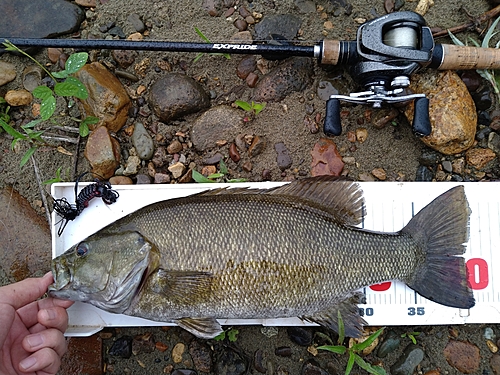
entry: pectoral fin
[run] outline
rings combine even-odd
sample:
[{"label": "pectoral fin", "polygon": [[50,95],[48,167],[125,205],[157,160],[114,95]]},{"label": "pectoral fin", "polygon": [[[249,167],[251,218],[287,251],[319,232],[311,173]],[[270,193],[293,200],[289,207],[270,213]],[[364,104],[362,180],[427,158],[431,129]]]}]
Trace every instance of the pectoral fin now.
[{"label": "pectoral fin", "polygon": [[155,273],[150,276],[150,280],[151,290],[156,293],[164,295],[170,300],[180,304],[188,305],[195,304],[199,301],[204,301],[208,300],[211,292],[212,274],[204,272],[190,271],[170,271],[162,269],[158,269]]},{"label": "pectoral fin", "polygon": [[194,335],[200,338],[207,339],[211,339],[219,335],[223,331],[220,325],[216,319],[212,318],[182,318],[175,321],[176,324],[182,328],[188,331]]},{"label": "pectoral fin", "polygon": [[357,292],[355,294],[348,296],[344,300],[328,309],[320,312],[312,316],[303,316],[302,319],[309,321],[314,322],[338,332],[339,331],[338,318],[338,312],[340,312],[344,324],[345,336],[350,337],[360,337],[366,322],[359,314],[359,309],[357,304],[364,303],[365,295],[362,293]]}]

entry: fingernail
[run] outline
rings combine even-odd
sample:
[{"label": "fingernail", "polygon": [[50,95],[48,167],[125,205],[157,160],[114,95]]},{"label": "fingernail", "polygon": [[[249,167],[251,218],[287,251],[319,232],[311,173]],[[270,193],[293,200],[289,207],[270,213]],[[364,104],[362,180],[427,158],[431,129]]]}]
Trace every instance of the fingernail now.
[{"label": "fingernail", "polygon": [[34,334],[26,337],[28,343],[32,348],[40,346],[43,342],[43,339],[41,335],[38,334]]},{"label": "fingernail", "polygon": [[57,316],[56,312],[51,309],[44,309],[46,310],[42,310],[43,318],[46,320],[52,320],[56,318]]},{"label": "fingernail", "polygon": [[34,366],[37,362],[37,360],[35,357],[31,356],[21,361],[20,364],[19,364],[22,369],[27,370]]}]

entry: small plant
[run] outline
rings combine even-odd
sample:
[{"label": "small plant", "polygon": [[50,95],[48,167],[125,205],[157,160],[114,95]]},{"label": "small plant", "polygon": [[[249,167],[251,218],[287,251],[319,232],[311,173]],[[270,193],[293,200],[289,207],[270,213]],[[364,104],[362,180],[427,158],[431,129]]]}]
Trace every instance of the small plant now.
[{"label": "small plant", "polygon": [[[477,72],[486,80],[491,84],[496,95],[500,99],[500,78],[498,75],[495,77],[495,70],[478,69]],[[489,48],[489,44],[492,37],[498,33],[495,29],[500,20],[499,16],[491,25],[487,31],[485,35],[481,44],[472,38],[469,37],[470,42],[476,46],[476,47]],[[448,29],[448,33],[454,44],[462,46],[466,45],[460,40],[452,33]],[[500,45],[500,41],[496,43],[495,48],[499,49]]]},{"label": "small plant", "polygon": [[266,103],[257,103],[253,102],[249,103],[245,101],[238,100],[234,102],[237,106],[248,112],[250,112],[250,118],[246,118],[246,121],[249,121],[259,114],[266,107]]},{"label": "small plant", "polygon": [[10,109],[10,107],[7,103],[3,97],[0,97],[0,120],[8,123],[9,121],[10,123],[10,116],[8,113]]},{"label": "small plant", "polygon": [[236,342],[237,340],[237,336],[239,332],[238,330],[234,328],[227,329],[229,330],[224,331],[214,338],[214,340],[219,341],[223,341],[227,336],[227,339],[231,342]]},{"label": "small plant", "polygon": [[350,349],[343,345],[343,342],[345,338],[345,329],[342,317],[340,311],[338,313],[338,322],[339,332],[338,345],[328,345],[320,346],[316,349],[322,350],[326,350],[334,353],[344,355],[347,351],[349,357],[345,372],[345,375],[349,375],[355,363],[360,367],[371,374],[378,375],[386,375],[385,370],[381,367],[372,365],[363,360],[363,359],[358,353],[362,351],[373,343],[378,336],[383,332],[384,328],[378,330],[368,337],[365,341],[355,344]]},{"label": "small plant", "polygon": [[[209,43],[211,44],[212,42],[196,27],[194,27],[194,28],[196,32],[204,42]],[[209,53],[212,55],[220,55],[224,56],[227,60],[231,59],[230,55],[226,53]],[[195,58],[193,61],[193,62],[197,62],[203,55],[203,53],[199,53]]]},{"label": "small plant", "polygon": [[[63,97],[69,103],[69,98],[74,97],[84,100],[88,97],[88,91],[81,81],[74,77],[69,76],[80,70],[86,63],[89,55],[85,52],[76,53],[71,55],[66,62],[66,66],[64,70],[57,72],[51,73],[39,62],[34,58],[7,40],[2,43],[7,51],[12,51],[17,52],[29,58],[48,74],[47,75],[55,82],[53,89],[43,85],[39,86],[33,90],[33,96],[41,100],[40,107],[40,118],[21,126],[22,132],[17,131],[9,124],[10,120],[8,113],[9,107],[4,110],[0,110],[0,126],[9,134],[13,137],[12,148],[20,141],[26,141],[29,145],[29,149],[21,159],[20,166],[23,166],[40,146],[51,146],[41,137],[45,130],[34,130],[35,126],[42,122],[49,121],[55,123],[53,117],[56,107],[56,96]],[[88,125],[97,123],[99,119],[93,116],[89,116],[82,119],[71,117],[71,119],[79,124],[79,134],[83,137],[87,136],[89,132]],[[3,108],[5,99],[0,104]],[[62,79],[61,83],[56,79]]]},{"label": "small plant", "polygon": [[417,343],[416,336],[420,335],[420,332],[409,332],[401,334],[401,338],[403,338],[408,337],[412,342],[415,346]]},{"label": "small plant", "polygon": [[[56,171],[56,175],[54,178],[44,181],[43,180],[43,184],[50,184],[59,182],[63,182],[64,181],[61,176],[61,167],[59,167]],[[70,174],[69,173],[68,169],[66,172],[66,175]]]},{"label": "small plant", "polygon": [[227,179],[226,177],[228,173],[228,169],[226,165],[223,160],[220,160],[219,165],[219,172],[211,174],[206,177],[200,173],[193,169],[192,173],[192,177],[196,182],[201,183],[207,183],[224,182],[233,183],[240,182],[244,182],[247,180],[243,178],[231,179]]}]

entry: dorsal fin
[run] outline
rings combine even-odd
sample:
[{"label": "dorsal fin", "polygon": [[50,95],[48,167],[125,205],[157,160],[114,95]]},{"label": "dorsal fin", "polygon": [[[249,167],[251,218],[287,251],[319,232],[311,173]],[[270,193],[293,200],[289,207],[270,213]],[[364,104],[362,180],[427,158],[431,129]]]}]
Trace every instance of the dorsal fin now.
[{"label": "dorsal fin", "polygon": [[300,198],[311,202],[330,214],[341,224],[350,225],[354,226],[360,224],[365,214],[365,206],[362,191],[358,183],[343,177],[327,176],[317,176],[298,180],[282,186],[268,189],[255,189],[246,187],[242,188],[223,188],[210,190],[197,194],[199,196],[204,196],[250,194],[262,194],[277,195]]},{"label": "dorsal fin", "polygon": [[336,218],[341,223],[348,225],[357,225],[361,222],[365,214],[365,206],[362,191],[358,183],[342,177],[328,176],[319,176],[296,181],[271,190],[267,193],[274,195],[283,195],[294,196],[311,201],[321,206]]}]

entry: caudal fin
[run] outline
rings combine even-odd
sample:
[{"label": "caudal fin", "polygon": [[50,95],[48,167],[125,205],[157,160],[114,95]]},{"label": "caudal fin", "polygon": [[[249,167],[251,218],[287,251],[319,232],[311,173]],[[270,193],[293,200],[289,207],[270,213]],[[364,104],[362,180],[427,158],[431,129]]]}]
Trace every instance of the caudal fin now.
[{"label": "caudal fin", "polygon": [[465,244],[468,240],[469,230],[469,218],[470,212],[463,185],[451,189],[438,197],[414,216],[402,231],[410,235],[420,246],[423,251],[425,259],[411,278],[405,281],[413,289],[423,296],[428,299],[447,306],[466,309],[471,308],[475,303],[473,295],[467,280],[467,273],[464,260],[461,256],[465,251]]}]

